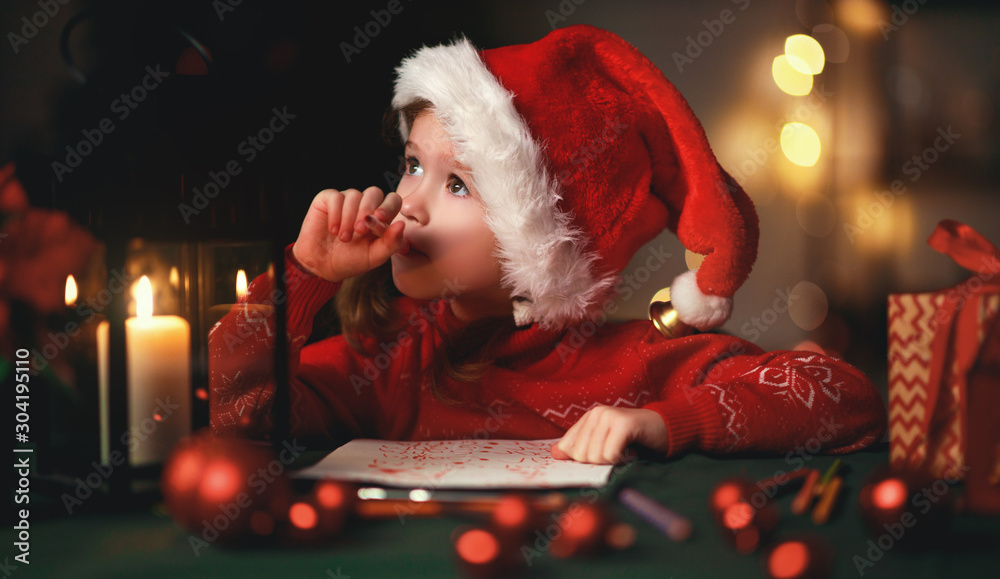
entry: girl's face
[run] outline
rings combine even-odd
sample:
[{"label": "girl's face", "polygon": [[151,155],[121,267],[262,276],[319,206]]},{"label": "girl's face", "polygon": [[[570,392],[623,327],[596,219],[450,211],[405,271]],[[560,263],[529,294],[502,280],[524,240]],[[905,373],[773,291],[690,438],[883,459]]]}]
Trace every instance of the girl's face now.
[{"label": "girl's face", "polygon": [[394,253],[391,258],[393,279],[396,286],[403,294],[416,299],[439,299],[451,300],[453,310],[458,318],[469,320],[488,315],[505,315],[512,311],[510,297],[500,287],[502,274],[499,264],[493,254],[496,244],[494,235],[484,221],[485,209],[477,192],[467,185],[469,171],[454,158],[451,143],[441,123],[431,111],[419,113],[412,125],[404,152],[406,164],[397,192],[403,199],[401,210],[392,221],[405,221],[404,235],[413,249],[406,255]]}]

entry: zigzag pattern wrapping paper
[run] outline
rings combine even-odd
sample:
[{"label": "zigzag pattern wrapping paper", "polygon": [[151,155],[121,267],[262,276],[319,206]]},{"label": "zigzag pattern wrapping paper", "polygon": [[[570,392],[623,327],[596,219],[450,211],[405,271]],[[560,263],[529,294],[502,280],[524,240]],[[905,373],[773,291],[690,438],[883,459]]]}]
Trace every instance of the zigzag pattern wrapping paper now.
[{"label": "zigzag pattern wrapping paper", "polygon": [[[890,463],[895,468],[922,469],[937,477],[956,477],[955,468],[965,463],[965,414],[966,394],[956,373],[955,360],[949,351],[942,373],[941,385],[931,385],[932,345],[938,332],[948,331],[951,324],[933,320],[945,303],[948,290],[928,293],[890,295],[888,302],[889,328],[889,403]],[[1000,311],[1000,295],[975,296],[964,303],[963,308],[975,308],[977,325],[975,338],[976,350],[983,343],[986,325]],[[931,388],[940,387],[934,408],[930,408]]]}]

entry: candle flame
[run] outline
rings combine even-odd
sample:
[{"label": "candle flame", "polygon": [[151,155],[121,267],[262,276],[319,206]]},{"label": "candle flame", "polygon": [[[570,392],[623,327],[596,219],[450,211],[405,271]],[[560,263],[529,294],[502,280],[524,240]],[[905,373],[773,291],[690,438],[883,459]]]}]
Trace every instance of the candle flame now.
[{"label": "candle flame", "polygon": [[136,308],[137,318],[147,320],[153,317],[153,293],[150,280],[147,276],[142,276],[138,283],[136,290]]},{"label": "candle flame", "polygon": [[72,307],[75,304],[78,297],[78,289],[73,275],[69,275],[66,280],[65,295],[65,302],[68,307]]},{"label": "candle flame", "polygon": [[236,294],[238,300],[242,300],[246,296],[247,290],[247,279],[245,271],[241,269],[237,271],[236,284]]},{"label": "candle flame", "polygon": [[169,273],[169,282],[173,288],[177,289],[179,286],[179,275],[177,267],[173,265]]}]

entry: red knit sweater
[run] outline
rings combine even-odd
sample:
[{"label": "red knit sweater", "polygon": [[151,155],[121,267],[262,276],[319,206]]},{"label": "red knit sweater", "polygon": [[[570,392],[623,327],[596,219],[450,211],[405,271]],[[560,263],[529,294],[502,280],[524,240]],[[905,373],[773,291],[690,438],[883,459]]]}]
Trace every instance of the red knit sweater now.
[{"label": "red knit sweater", "polygon": [[[430,301],[401,297],[394,302],[405,326],[391,341],[364,340],[365,345],[378,355],[367,356],[353,350],[340,335],[302,347],[311,331],[314,315],[333,297],[341,285],[313,276],[298,266],[288,245],[286,266],[292,435],[311,443],[334,447],[356,437],[402,440],[423,440],[463,438],[538,439],[559,437],[589,409],[600,404],[656,410],[667,424],[669,456],[693,449],[710,452],[842,453],[860,449],[882,438],[887,425],[887,413],[881,398],[867,377],[847,363],[810,352],[784,351],[766,352],[748,341],[726,335],[704,334],[668,341],[646,320],[581,324],[561,332],[545,332],[535,324],[517,330],[496,348],[497,360],[478,383],[457,383],[442,376],[446,389],[469,393],[469,404],[448,405],[417,385],[436,348],[442,347],[442,335],[463,327],[444,298]],[[246,298],[210,332],[211,425],[216,432],[260,436],[269,428],[268,411],[275,389],[270,362],[273,358],[273,318],[264,318],[250,304],[273,304],[276,299],[266,274],[251,283]]]}]

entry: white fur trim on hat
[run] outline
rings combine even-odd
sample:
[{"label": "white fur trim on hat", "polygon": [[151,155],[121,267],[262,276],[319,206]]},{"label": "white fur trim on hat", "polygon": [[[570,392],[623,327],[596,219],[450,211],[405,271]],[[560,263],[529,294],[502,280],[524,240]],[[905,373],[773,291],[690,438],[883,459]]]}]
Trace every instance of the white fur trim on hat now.
[{"label": "white fur trim on hat", "polygon": [[697,284],[696,275],[696,270],[690,270],[677,276],[670,287],[670,300],[681,321],[702,331],[708,330],[718,326],[725,322],[731,315],[733,301],[731,297],[724,297],[703,293]]},{"label": "white fur trim on hat", "polygon": [[[471,186],[477,190],[487,207],[486,222],[493,232],[499,245],[497,257],[504,273],[501,283],[510,289],[510,297],[521,296],[529,300],[515,304],[516,325],[526,325],[534,321],[546,329],[560,329],[584,318],[616,284],[617,276],[612,274],[597,278],[594,265],[599,256],[596,252],[583,252],[589,243],[585,234],[572,223],[572,215],[558,209],[559,185],[547,170],[543,153],[513,104],[513,97],[490,72],[471,43],[463,37],[450,44],[423,48],[403,61],[397,69],[393,107],[400,107],[422,98],[431,102],[438,117],[452,140],[457,159],[472,170]],[[400,120],[400,132],[405,140],[410,130],[404,118]]]}]

